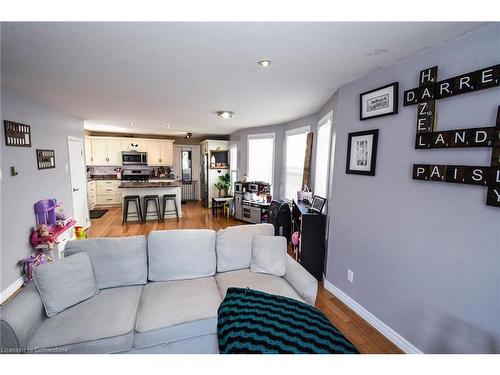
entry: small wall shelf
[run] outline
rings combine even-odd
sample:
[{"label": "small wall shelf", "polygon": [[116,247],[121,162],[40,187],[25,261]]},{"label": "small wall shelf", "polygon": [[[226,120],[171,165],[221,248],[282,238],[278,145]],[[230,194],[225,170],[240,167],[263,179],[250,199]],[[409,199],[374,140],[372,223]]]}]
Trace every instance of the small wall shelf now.
[{"label": "small wall shelf", "polygon": [[210,150],[209,162],[210,168],[211,169],[229,169],[229,155],[228,150]]}]

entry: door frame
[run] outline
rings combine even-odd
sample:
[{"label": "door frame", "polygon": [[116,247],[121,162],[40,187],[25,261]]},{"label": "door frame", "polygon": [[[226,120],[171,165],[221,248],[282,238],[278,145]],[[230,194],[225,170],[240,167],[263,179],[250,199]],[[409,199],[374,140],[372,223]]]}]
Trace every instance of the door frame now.
[{"label": "door frame", "polygon": [[[82,152],[85,153],[85,147],[84,138],[82,137],[71,136],[67,136],[67,141],[69,166],[70,188],[71,197],[73,209],[73,213],[75,214],[75,203],[73,199],[73,195],[72,188],[73,185],[71,169],[72,168],[70,154],[70,141],[80,142],[82,148]],[[84,181],[83,185],[84,197],[84,203],[86,208],[85,213],[86,211],[86,225],[82,225],[86,229],[91,226],[90,216],[89,218],[88,200],[87,198],[88,196],[86,178],[85,176],[86,172],[86,168],[85,155],[83,154],[83,165],[82,175],[84,176],[83,181]]]}]

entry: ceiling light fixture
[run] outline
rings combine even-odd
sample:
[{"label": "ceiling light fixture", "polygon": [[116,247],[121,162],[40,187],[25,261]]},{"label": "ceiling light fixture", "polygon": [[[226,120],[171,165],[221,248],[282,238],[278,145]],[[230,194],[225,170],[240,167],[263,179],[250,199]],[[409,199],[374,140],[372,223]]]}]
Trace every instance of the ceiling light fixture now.
[{"label": "ceiling light fixture", "polygon": [[229,119],[233,117],[234,116],[234,112],[228,111],[218,111],[216,112],[218,116],[224,119]]},{"label": "ceiling light fixture", "polygon": [[185,137],[187,139],[192,137],[192,133],[188,132]]},{"label": "ceiling light fixture", "polygon": [[130,126],[134,126],[136,124],[134,122],[130,122],[129,124]]},{"label": "ceiling light fixture", "polygon": [[164,125],[165,128],[171,128],[174,126],[170,124],[167,125]]},{"label": "ceiling light fixture", "polygon": [[269,67],[272,63],[272,61],[270,60],[260,60],[258,63],[259,66],[264,67]]}]

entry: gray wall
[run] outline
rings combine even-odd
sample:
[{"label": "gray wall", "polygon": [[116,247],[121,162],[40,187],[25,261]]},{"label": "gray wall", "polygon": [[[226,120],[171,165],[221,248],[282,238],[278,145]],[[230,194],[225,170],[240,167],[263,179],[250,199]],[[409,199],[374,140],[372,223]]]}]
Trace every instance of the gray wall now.
[{"label": "gray wall", "polygon": [[[377,71],[355,82],[342,87],[338,91],[334,122],[337,131],[336,164],[330,198],[331,216],[326,278],[332,283],[424,352],[500,352],[500,209],[485,206],[486,189],[482,187],[411,180],[412,163],[490,165],[491,149],[415,150],[416,106],[402,107],[402,91],[418,86],[418,72],[424,68],[438,65],[440,80],[481,68],[500,63],[500,24],[496,24],[444,44],[426,53]],[[437,101],[438,129],[451,129],[464,127],[493,126],[500,99],[500,87]],[[380,129],[376,177],[349,175],[345,173],[347,134],[352,131]],[[359,94],[394,81],[400,81],[400,114],[359,122]],[[347,268],[354,270],[354,283],[349,283],[346,279]]]},{"label": "gray wall", "polygon": [[[32,139],[32,148],[9,147],[5,146],[4,131],[0,131],[2,176],[1,185],[1,268],[0,291],[4,290],[21,276],[21,268],[16,264],[30,253],[29,238],[32,228],[36,225],[33,204],[41,199],[54,198],[62,202],[67,213],[73,214],[69,169],[67,135],[83,136],[83,121],[24,95],[2,84],[1,93],[2,120],[9,120],[31,125]],[[37,170],[35,149],[38,148],[55,149],[56,169]],[[16,166],[19,174],[14,177],[10,177],[10,166]]]},{"label": "gray wall", "polygon": [[[283,160],[284,152],[284,145],[286,131],[306,126],[310,126],[311,131],[316,132],[317,122],[316,113],[299,119],[281,124],[266,126],[243,129],[230,135],[230,144],[238,144],[238,178],[241,179],[244,174],[248,172],[247,153],[247,139],[249,134],[270,133],[275,133],[275,151],[274,170],[273,193],[275,197],[282,198],[283,191],[281,186],[284,162]],[[313,153],[312,158],[313,162],[312,167],[314,167],[315,151],[315,147],[313,147]],[[315,138],[312,145],[315,146]],[[315,181],[312,180],[311,187]]]}]

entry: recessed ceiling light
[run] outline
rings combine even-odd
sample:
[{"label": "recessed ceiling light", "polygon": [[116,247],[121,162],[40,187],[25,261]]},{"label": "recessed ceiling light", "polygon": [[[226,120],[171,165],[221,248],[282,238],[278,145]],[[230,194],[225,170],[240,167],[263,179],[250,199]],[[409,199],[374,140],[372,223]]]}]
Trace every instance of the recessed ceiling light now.
[{"label": "recessed ceiling light", "polygon": [[170,124],[167,125],[164,125],[165,128],[171,128],[174,126]]},{"label": "recessed ceiling light", "polygon": [[129,124],[130,126],[134,126],[136,124],[134,122],[130,122]]},{"label": "recessed ceiling light", "polygon": [[270,60],[262,60],[258,62],[258,65],[262,67],[269,67],[272,63],[272,61]]},{"label": "recessed ceiling light", "polygon": [[230,111],[218,111],[216,112],[218,116],[224,119],[228,119],[233,117],[234,115],[234,113]]}]

